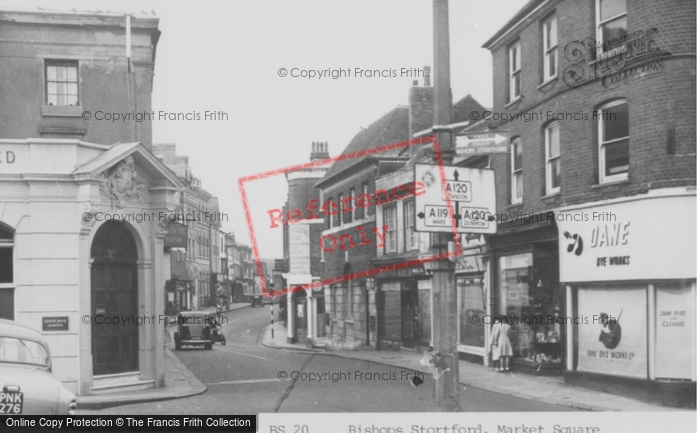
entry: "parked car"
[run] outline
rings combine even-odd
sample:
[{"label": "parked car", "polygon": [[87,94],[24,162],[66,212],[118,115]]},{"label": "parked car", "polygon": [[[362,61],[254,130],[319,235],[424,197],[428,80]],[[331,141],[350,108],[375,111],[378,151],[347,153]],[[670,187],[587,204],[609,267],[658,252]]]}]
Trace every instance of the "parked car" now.
[{"label": "parked car", "polygon": [[75,395],[64,387],[59,379],[52,374],[52,367],[49,347],[43,336],[35,330],[10,320],[0,319],[0,414],[21,415],[75,415],[77,405]]},{"label": "parked car", "polygon": [[263,305],[263,299],[262,295],[253,295],[251,298],[251,307],[255,307],[258,306],[262,307]]},{"label": "parked car", "polygon": [[183,346],[202,346],[207,350],[211,350],[213,343],[213,337],[211,328],[207,320],[214,315],[205,311],[183,311],[178,314],[177,319],[177,324],[178,328],[175,332],[173,337],[176,350],[181,350]]}]

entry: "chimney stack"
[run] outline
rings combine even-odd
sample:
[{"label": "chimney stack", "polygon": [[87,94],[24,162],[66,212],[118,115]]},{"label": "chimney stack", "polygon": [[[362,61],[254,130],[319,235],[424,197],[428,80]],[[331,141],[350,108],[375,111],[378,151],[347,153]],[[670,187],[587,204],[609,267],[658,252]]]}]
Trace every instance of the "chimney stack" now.
[{"label": "chimney stack", "polygon": [[312,151],[310,157],[311,161],[319,159],[328,159],[329,157],[328,150],[328,146],[327,142],[312,142]]},{"label": "chimney stack", "polygon": [[431,70],[430,66],[424,66],[423,70],[424,72],[424,86],[429,87],[431,86],[430,82],[431,80],[431,76],[430,74]]}]

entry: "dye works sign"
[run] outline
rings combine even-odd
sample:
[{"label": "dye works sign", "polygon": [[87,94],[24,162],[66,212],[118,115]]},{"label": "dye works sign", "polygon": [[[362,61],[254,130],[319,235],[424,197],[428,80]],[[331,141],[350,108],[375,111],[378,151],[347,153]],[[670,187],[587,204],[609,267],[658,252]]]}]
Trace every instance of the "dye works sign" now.
[{"label": "dye works sign", "polygon": [[696,277],[696,195],[676,195],[672,196],[658,196],[596,206],[583,206],[566,208],[554,211],[559,233],[560,280],[565,283],[578,282],[611,281],[650,279],[679,279]]},{"label": "dye works sign", "polygon": [[290,274],[310,274],[310,247],[309,243],[310,237],[309,224],[295,224],[289,226],[290,263]]},{"label": "dye works sign", "polygon": [[578,371],[643,378],[647,378],[647,340],[646,289],[643,285],[635,288],[616,289],[604,288],[587,288],[578,290],[578,316],[581,320],[578,326]]}]

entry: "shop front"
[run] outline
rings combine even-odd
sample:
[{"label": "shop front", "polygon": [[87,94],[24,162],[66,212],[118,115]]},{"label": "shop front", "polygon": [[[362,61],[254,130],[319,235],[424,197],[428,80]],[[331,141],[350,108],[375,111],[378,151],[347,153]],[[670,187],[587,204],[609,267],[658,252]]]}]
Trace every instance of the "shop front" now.
[{"label": "shop front", "polygon": [[378,289],[375,295],[378,317],[378,347],[382,350],[398,350],[402,347],[414,349],[418,351],[431,347],[432,341],[432,328],[431,281],[423,266],[412,267],[387,271],[377,274],[377,285]]},{"label": "shop front", "polygon": [[455,266],[458,304],[458,352],[467,360],[488,365],[488,336],[489,326],[484,322],[489,322],[490,315],[488,289],[490,287],[488,267],[489,259],[487,255],[481,253],[485,248],[485,243],[482,236],[464,236],[469,239],[463,242],[464,253],[457,261]]},{"label": "shop front", "polygon": [[683,189],[668,189],[634,197],[562,208],[557,213],[560,235],[561,279],[568,294],[566,327],[572,337],[567,345],[567,382],[577,385],[671,406],[695,407],[697,355],[696,344],[696,192]]},{"label": "shop front", "polygon": [[490,314],[486,321],[487,326],[492,326],[495,317],[506,317],[511,327],[510,338],[513,351],[512,369],[531,374],[558,374],[563,371],[565,360],[564,343],[566,330],[562,324],[565,302],[565,294],[559,283],[557,240],[557,230],[553,220],[541,214],[534,217],[529,223],[509,224],[504,228],[499,227],[499,233],[489,238],[490,249],[494,252],[495,262],[492,266],[495,270],[493,296],[491,297]]}]

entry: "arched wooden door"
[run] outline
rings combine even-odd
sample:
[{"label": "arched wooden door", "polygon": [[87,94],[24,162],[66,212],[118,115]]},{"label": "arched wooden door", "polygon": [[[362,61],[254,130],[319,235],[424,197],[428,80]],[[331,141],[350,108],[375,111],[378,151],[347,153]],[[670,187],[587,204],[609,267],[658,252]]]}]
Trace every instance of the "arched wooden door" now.
[{"label": "arched wooden door", "polygon": [[91,294],[93,375],[113,374],[138,370],[138,328],[135,322],[138,314],[137,250],[134,238],[130,231],[121,223],[106,223],[99,228],[92,243],[91,254],[93,261],[91,268]]}]

